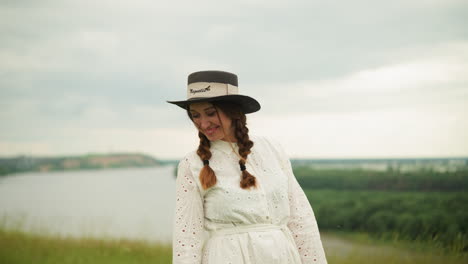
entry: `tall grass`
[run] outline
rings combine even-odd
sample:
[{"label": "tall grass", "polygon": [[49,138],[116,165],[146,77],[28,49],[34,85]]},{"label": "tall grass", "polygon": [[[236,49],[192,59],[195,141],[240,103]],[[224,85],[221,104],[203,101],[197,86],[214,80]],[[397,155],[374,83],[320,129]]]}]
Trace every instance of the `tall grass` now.
[{"label": "tall grass", "polygon": [[154,244],[143,241],[137,241],[121,239],[72,238],[68,237],[52,236],[26,233],[18,230],[8,230],[0,229],[0,263],[5,264],[29,264],[33,263],[48,264],[88,263],[111,264],[137,264],[158,263],[165,264],[171,262],[171,248],[167,245]]},{"label": "tall grass", "polygon": [[[73,263],[92,264],[96,263],[103,264],[171,263],[171,249],[169,245],[154,244],[146,241],[139,241],[119,239],[75,238],[44,235],[29,233],[17,230],[6,230],[0,228],[0,264],[28,264],[32,263],[51,264],[64,264]],[[405,249],[403,244],[395,246],[381,241],[374,241],[368,237],[359,237],[355,234],[332,234],[326,233],[321,236],[329,264],[363,264],[367,263],[390,264],[439,264],[457,264],[468,263],[468,255],[449,254],[424,248],[419,250]]]}]

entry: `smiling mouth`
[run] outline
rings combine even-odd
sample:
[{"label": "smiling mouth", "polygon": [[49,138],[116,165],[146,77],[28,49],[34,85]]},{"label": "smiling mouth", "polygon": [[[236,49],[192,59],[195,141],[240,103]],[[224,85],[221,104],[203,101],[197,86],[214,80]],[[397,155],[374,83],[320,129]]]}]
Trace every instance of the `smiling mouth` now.
[{"label": "smiling mouth", "polygon": [[211,129],[206,129],[205,132],[210,135],[212,135],[219,127],[218,125],[217,127],[209,128]]}]

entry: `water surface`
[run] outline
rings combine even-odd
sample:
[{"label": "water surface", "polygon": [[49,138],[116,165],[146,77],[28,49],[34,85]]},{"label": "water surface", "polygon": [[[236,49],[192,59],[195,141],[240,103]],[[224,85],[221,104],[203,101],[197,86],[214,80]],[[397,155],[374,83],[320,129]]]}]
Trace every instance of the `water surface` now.
[{"label": "water surface", "polygon": [[10,228],[16,225],[22,230],[45,232],[67,236],[121,237],[154,241],[170,242],[171,238],[175,191],[175,179],[173,175],[174,166],[167,167],[135,168],[96,170],[55,172],[34,172],[18,174],[0,178],[0,216],[5,227]]}]

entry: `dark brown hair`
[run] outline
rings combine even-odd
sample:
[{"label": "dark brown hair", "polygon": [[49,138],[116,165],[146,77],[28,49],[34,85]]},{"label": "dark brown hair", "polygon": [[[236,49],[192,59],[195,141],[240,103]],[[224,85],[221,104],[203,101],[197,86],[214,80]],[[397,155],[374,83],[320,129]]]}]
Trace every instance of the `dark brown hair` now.
[{"label": "dark brown hair", "polygon": [[[245,165],[248,155],[252,152],[250,151],[254,144],[250,139],[248,134],[249,130],[246,125],[246,115],[241,110],[240,106],[236,103],[225,101],[215,101],[211,102],[216,109],[222,111],[226,116],[232,120],[232,125],[234,129],[234,133],[239,149],[239,155],[240,157],[239,162],[241,174],[240,187],[244,189],[248,189],[252,187],[256,188],[256,178],[245,169]],[[207,189],[215,185],[217,181],[215,174],[208,162],[204,162],[204,165],[200,172],[199,178],[203,188]],[[206,136],[199,131],[198,134],[200,141],[197,153],[202,161],[209,161],[212,155],[210,149],[210,142]],[[187,111],[189,118],[193,121],[190,111],[188,106]]]}]

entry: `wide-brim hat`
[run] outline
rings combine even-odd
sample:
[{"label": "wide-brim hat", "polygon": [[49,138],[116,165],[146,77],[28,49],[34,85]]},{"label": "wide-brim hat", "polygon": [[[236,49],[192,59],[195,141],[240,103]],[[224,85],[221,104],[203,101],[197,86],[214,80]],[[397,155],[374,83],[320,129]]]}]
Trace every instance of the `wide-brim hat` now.
[{"label": "wide-brim hat", "polygon": [[187,92],[187,100],[179,101],[166,101],[169,103],[174,104],[182,108],[187,110],[190,104],[200,102],[225,101],[233,102],[239,104],[242,110],[246,114],[258,111],[261,107],[258,101],[251,97],[246,95],[239,94],[238,83],[238,76],[232,73],[223,71],[199,71],[190,74],[188,77]]}]

